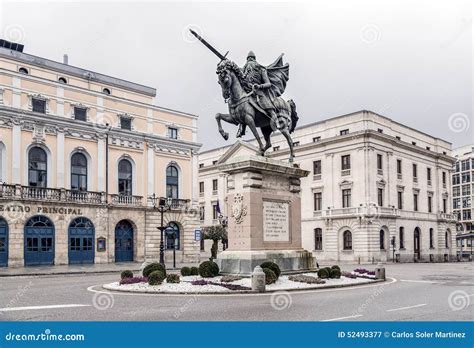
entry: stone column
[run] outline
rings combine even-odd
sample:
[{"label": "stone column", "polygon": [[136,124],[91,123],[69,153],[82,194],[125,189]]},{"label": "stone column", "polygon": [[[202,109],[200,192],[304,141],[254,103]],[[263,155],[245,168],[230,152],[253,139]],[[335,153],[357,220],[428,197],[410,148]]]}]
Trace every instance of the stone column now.
[{"label": "stone column", "polygon": [[56,180],[57,184],[56,187],[59,188],[64,188],[65,186],[65,162],[64,164],[65,154],[64,148],[65,142],[65,137],[64,130],[58,128],[57,133],[57,176]]},{"label": "stone column", "polygon": [[21,123],[15,120],[13,121],[12,132],[12,184],[22,184],[21,179],[21,162],[23,158],[21,154]]}]

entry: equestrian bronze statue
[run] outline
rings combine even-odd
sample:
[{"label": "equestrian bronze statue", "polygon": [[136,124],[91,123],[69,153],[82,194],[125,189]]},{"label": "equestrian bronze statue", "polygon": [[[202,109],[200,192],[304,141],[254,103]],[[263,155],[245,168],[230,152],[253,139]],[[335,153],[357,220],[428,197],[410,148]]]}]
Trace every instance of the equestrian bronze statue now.
[{"label": "equestrian bronze statue", "polygon": [[[218,82],[222,89],[222,94],[229,109],[229,114],[216,113],[216,119],[220,133],[226,141],[230,135],[222,127],[221,120],[239,126],[236,136],[240,138],[245,134],[247,126],[250,129],[259,145],[261,156],[271,147],[271,134],[279,130],[288,142],[290,153],[289,161],[292,162],[294,157],[293,144],[290,133],[294,132],[298,119],[295,103],[291,100],[285,101],[281,96],[286,88],[286,84],[289,78],[289,65],[283,63],[283,54],[272,64],[266,67],[257,62],[255,55],[251,50],[247,57],[247,62],[242,69],[234,62],[226,58],[228,51],[225,55],[221,54],[198,34],[192,30],[190,30],[193,35],[221,59],[217,66]],[[264,145],[257,130],[258,126],[261,130],[265,143]]]}]

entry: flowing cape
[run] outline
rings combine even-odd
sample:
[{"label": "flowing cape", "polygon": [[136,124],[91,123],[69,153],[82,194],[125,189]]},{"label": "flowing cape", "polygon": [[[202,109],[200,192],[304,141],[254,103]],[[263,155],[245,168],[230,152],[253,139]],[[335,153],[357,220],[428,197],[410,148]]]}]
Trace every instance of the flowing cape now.
[{"label": "flowing cape", "polygon": [[286,84],[289,79],[289,67],[288,63],[283,64],[283,53],[275,61],[275,62],[266,67],[268,76],[271,84],[270,92],[274,98],[281,96],[285,92]]}]

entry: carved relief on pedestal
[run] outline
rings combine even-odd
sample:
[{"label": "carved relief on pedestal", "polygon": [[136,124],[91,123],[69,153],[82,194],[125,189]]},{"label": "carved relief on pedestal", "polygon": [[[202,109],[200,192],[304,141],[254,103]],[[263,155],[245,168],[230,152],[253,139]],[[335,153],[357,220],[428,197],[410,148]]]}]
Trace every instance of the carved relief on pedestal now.
[{"label": "carved relief on pedestal", "polygon": [[236,194],[234,197],[234,202],[232,206],[232,215],[235,220],[235,223],[238,224],[242,223],[242,222],[244,218],[247,214],[247,207],[243,202],[243,198],[240,194]]}]

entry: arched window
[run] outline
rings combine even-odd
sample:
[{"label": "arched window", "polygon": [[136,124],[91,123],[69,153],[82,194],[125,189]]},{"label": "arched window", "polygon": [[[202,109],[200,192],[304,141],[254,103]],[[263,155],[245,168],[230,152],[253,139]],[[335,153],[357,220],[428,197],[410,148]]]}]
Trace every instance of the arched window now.
[{"label": "arched window", "polygon": [[316,228],[314,229],[315,243],[315,250],[322,250],[322,229],[320,228]]},{"label": "arched window", "polygon": [[400,249],[404,249],[404,227],[400,227],[399,230],[399,247]]},{"label": "arched window", "polygon": [[352,234],[349,230],[345,230],[343,234],[343,249],[346,250],[352,250]]},{"label": "arched window", "polygon": [[449,240],[450,238],[450,234],[448,230],[445,233],[445,248],[449,248],[450,246]]},{"label": "arched window", "polygon": [[25,67],[20,67],[18,71],[20,71],[18,72],[26,75],[27,75],[29,74],[28,69],[24,68]]},{"label": "arched window", "polygon": [[132,165],[130,161],[126,159],[121,159],[118,165],[118,190],[119,194],[126,195],[132,195]]},{"label": "arched window", "polygon": [[174,244],[173,246],[173,240],[172,238],[168,238],[168,236],[164,236],[166,237],[165,242],[165,248],[168,249],[173,250],[171,249],[176,248],[176,250],[179,250],[180,248],[180,232],[179,227],[175,222],[171,222],[167,225],[172,228],[175,233],[175,237]]},{"label": "arched window", "polygon": [[434,249],[434,232],[433,228],[430,228],[429,232],[430,248],[433,249]]},{"label": "arched window", "polygon": [[47,154],[42,148],[38,147],[34,147],[29,150],[28,161],[28,169],[29,167],[28,176],[28,185],[30,186],[43,188],[47,187]]},{"label": "arched window", "polygon": [[380,230],[379,235],[379,240],[380,250],[384,250],[385,248],[385,235],[384,230]]},{"label": "arched window", "polygon": [[110,95],[111,94],[111,90],[108,88],[103,88],[102,92],[107,95]]},{"label": "arched window", "polygon": [[178,198],[179,187],[178,180],[178,169],[173,165],[171,165],[167,167],[166,174],[166,194],[168,198]]},{"label": "arched window", "polygon": [[81,153],[75,153],[71,158],[71,190],[87,191],[87,160],[85,155]]},{"label": "arched window", "polygon": [[63,77],[59,77],[58,82],[59,82],[63,84],[67,84],[67,79]]},{"label": "arched window", "polygon": [[51,220],[45,216],[39,215],[38,215],[31,218],[25,223],[25,227],[54,227],[54,226]]}]

